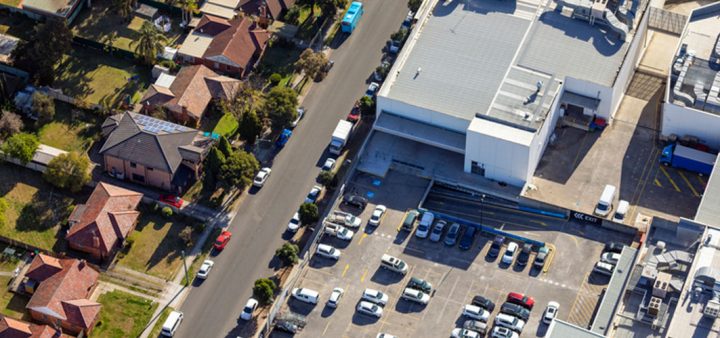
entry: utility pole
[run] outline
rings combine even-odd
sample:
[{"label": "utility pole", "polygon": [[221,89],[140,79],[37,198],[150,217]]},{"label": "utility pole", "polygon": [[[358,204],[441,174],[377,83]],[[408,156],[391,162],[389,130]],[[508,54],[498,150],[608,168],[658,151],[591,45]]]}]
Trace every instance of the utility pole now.
[{"label": "utility pole", "polygon": [[183,264],[185,275],[185,285],[187,286],[189,285],[188,276],[188,272],[186,260],[185,251],[183,250],[181,250],[181,254],[183,262]]}]

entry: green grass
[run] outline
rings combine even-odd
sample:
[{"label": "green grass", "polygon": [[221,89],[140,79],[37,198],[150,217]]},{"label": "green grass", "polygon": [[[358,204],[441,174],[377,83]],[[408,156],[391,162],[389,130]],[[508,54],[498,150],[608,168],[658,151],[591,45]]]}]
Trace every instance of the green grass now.
[{"label": "green grass", "polygon": [[104,104],[115,107],[130,100],[128,98],[135,97],[138,91],[143,91],[150,85],[150,70],[146,67],[135,65],[130,61],[108,55],[104,53],[86,48],[76,48],[62,60],[56,69],[56,78],[52,87],[63,88],[63,93],[92,104]]},{"label": "green grass", "polygon": [[99,119],[92,115],[61,101],[56,101],[56,113],[53,121],[42,126],[38,133],[39,140],[43,144],[68,151],[75,151],[84,152],[88,150],[93,143],[94,139],[99,138]]},{"label": "green grass", "polygon": [[165,307],[161,313],[148,337],[158,337],[162,328],[162,326],[169,315],[174,309],[170,307]]},{"label": "green grass", "polygon": [[[134,270],[142,272],[168,280],[172,279],[181,268],[182,264],[181,250],[190,251],[185,246],[179,235],[185,226],[195,224],[179,221],[174,217],[169,220],[150,210],[143,210],[135,230],[130,236],[133,243],[128,252],[118,259],[118,264]],[[196,240],[199,233],[194,231],[193,235]]]},{"label": "green grass", "polygon": [[295,48],[292,46],[285,46],[281,43],[276,42],[268,48],[267,48],[262,59],[260,68],[262,69],[263,74],[267,77],[274,73],[277,73],[286,78],[293,74],[295,70],[294,64],[298,60],[302,50]]},{"label": "green grass", "polygon": [[[93,1],[93,6],[89,8],[85,8],[76,19],[75,24],[72,30],[75,35],[104,44],[108,44],[113,33],[116,33],[116,38],[112,43],[113,47],[129,51],[134,52],[134,44],[131,48],[130,43],[138,38],[140,29],[147,20],[133,15],[128,19],[120,17],[112,8],[111,1],[106,0]],[[170,17],[174,21],[171,31],[165,34],[168,39],[168,45],[176,45],[182,33],[178,25],[180,21],[180,17]]]},{"label": "green grass", "polygon": [[41,248],[52,250],[57,240],[56,236],[61,224],[65,222],[75,203],[73,198],[65,196],[43,179],[40,173],[2,162],[0,166],[0,195],[7,203],[8,207],[5,211],[6,222],[0,224],[0,235]]},{"label": "green grass", "polygon": [[201,253],[197,256],[191,265],[188,269],[188,280],[191,282],[203,261],[205,260],[212,249],[215,240],[222,230],[219,228],[214,228],[208,237],[206,241],[203,246]]},{"label": "green grass", "polygon": [[7,276],[0,276],[0,314],[17,319],[26,319],[30,316],[25,313],[25,306],[30,299],[10,292],[7,289],[11,277]]},{"label": "green grass", "polygon": [[100,313],[100,317],[91,335],[94,338],[109,338],[138,337],[142,332],[146,325],[149,321],[158,305],[150,300],[118,291],[113,291],[99,296],[98,301],[102,306]]},{"label": "green grass", "polygon": [[237,120],[231,113],[225,113],[220,119],[215,127],[214,126],[213,132],[218,134],[224,136],[228,137],[234,134],[237,130],[239,125]]}]

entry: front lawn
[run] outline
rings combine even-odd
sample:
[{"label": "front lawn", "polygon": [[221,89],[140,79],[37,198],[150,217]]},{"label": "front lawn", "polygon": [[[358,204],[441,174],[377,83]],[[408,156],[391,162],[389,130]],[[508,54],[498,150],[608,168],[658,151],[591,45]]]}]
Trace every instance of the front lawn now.
[{"label": "front lawn", "polygon": [[236,118],[231,113],[225,113],[220,119],[214,128],[213,133],[227,137],[231,136],[237,131],[238,127],[238,122]]},{"label": "front lawn", "polygon": [[273,42],[271,46],[267,48],[265,52],[258,68],[262,76],[267,79],[273,74],[276,73],[281,75],[282,79],[278,85],[279,86],[287,85],[292,78],[295,71],[295,62],[298,60],[302,50],[286,44],[278,40]]},{"label": "front lawn", "polygon": [[158,304],[146,299],[119,291],[113,291],[100,295],[98,301],[102,306],[100,313],[100,317],[91,335],[94,338],[108,338],[139,337],[145,327],[150,320]]},{"label": "front lawn", "polygon": [[29,298],[12,293],[7,288],[11,278],[10,276],[0,276],[0,314],[17,319],[27,319],[26,316],[29,317],[29,315],[26,315],[25,308],[29,299]]},{"label": "front lawn", "polygon": [[[133,243],[127,253],[119,255],[118,264],[134,270],[150,274],[170,281],[181,268],[182,264],[181,251],[189,252],[189,248],[185,247],[183,242],[179,235],[185,226],[195,224],[182,221],[175,217],[167,220],[157,212],[147,208],[143,208],[135,230],[129,237]],[[198,238],[199,232],[195,231],[193,235],[194,240]]]},{"label": "front lawn", "polygon": [[84,152],[89,149],[95,138],[99,138],[99,120],[93,115],[88,114],[81,110],[61,101],[56,101],[56,113],[53,121],[42,126],[38,132],[38,136],[41,143],[53,147],[67,151],[75,151]]},{"label": "front lawn", "polygon": [[56,236],[61,225],[66,220],[75,204],[74,199],[63,195],[60,191],[49,184],[42,178],[40,173],[3,162],[0,166],[0,198],[4,199],[7,205],[5,212],[5,222],[0,223],[0,235],[25,243],[51,251],[57,240]]},{"label": "front lawn", "polygon": [[62,60],[56,69],[56,79],[53,83],[53,87],[62,89],[64,94],[68,95],[92,104],[102,104],[115,107],[122,103],[133,103],[131,98],[138,97],[135,93],[146,90],[151,81],[149,68],[137,65],[130,61],[108,55],[104,53],[86,48],[76,48]]}]

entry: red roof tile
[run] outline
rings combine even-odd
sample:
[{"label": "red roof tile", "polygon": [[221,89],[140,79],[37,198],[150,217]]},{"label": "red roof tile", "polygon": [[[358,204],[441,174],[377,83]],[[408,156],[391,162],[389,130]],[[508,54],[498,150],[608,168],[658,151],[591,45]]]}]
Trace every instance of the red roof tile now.
[{"label": "red roof tile", "polygon": [[259,28],[250,18],[244,16],[233,19],[230,22],[232,26],[214,37],[203,56],[206,59],[227,64],[232,64],[243,69],[247,69],[256,54],[261,54],[264,49],[269,38],[269,33]]},{"label": "red roof tile", "polygon": [[57,258],[43,254],[38,254],[38,256],[32,261],[30,266],[27,271],[26,276],[34,280],[41,282],[60,271],[64,268],[63,267],[60,260]]},{"label": "red roof tile", "polygon": [[0,316],[0,337],[5,338],[57,338],[62,336],[60,332],[46,325],[40,325],[32,323],[29,323],[4,316]]}]

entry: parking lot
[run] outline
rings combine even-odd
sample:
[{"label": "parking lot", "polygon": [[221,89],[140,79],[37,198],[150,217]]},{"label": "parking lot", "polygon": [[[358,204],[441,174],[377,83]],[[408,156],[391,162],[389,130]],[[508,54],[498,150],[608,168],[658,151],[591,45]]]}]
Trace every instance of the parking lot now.
[{"label": "parking lot", "polygon": [[[623,236],[598,228],[545,217],[517,213],[506,209],[489,207],[483,211],[483,224],[495,226],[511,233],[547,243],[556,249],[546,272],[528,267],[520,269],[515,266],[503,266],[498,259],[489,259],[486,255],[492,238],[488,236],[477,236],[473,246],[467,251],[416,238],[413,233],[398,230],[407,209],[418,207],[430,181],[392,171],[382,179],[363,174],[356,175],[348,186],[349,190],[369,197],[370,204],[362,211],[347,209],[363,219],[363,224],[349,243],[326,235],[321,241],[340,249],[342,254],[338,261],[317,257],[312,258],[307,268],[302,272],[296,287],[310,288],[320,293],[320,302],[313,306],[292,299],[288,301],[287,310],[306,316],[307,325],[298,335],[302,337],[375,337],[380,331],[402,337],[448,337],[453,328],[461,326],[466,318],[461,316],[463,306],[470,303],[474,295],[482,295],[497,303],[488,323],[492,322],[508,292],[521,292],[535,298],[536,305],[523,332],[525,336],[544,336],[547,326],[539,322],[547,302],[555,300],[560,304],[559,318],[586,327],[592,316],[601,293],[609,278],[589,274],[599,257],[606,240],[622,240]],[[381,318],[377,319],[356,312],[355,308],[365,288],[377,289],[390,296]],[[428,305],[424,306],[399,299],[410,277],[419,277],[431,283],[435,289]],[[380,257],[385,253],[400,258],[410,266],[405,276],[380,268]],[[376,204],[384,204],[389,208],[378,228],[367,227],[367,220]],[[337,309],[328,308],[325,303],[335,287],[343,288],[345,293]]]}]

